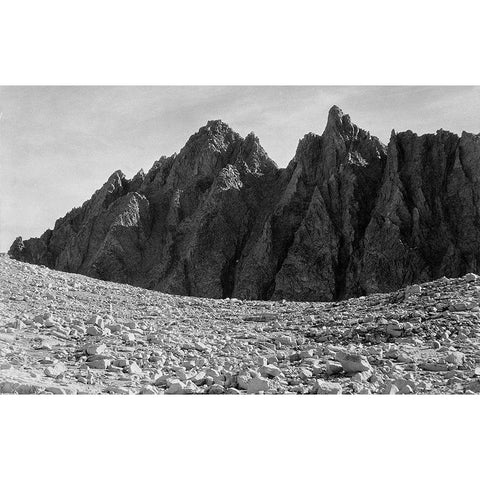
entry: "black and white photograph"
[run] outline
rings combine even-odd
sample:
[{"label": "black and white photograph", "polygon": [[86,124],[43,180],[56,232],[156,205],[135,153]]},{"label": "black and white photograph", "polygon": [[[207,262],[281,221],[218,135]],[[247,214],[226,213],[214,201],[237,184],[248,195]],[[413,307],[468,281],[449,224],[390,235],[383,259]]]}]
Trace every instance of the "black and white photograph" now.
[{"label": "black and white photograph", "polygon": [[[480,133],[480,87],[85,87],[3,87],[1,91],[5,187],[2,202],[2,345],[1,393],[111,394],[480,394],[480,227]],[[324,108],[330,98],[348,104],[352,116],[336,105]],[[357,115],[372,126],[357,125]],[[151,151],[153,166],[145,166]],[[430,113],[419,118],[418,108]]]},{"label": "black and white photograph", "polygon": [[[428,477],[445,478],[474,476],[474,440],[466,433],[479,427],[476,400],[480,392],[480,77],[474,55],[451,63],[440,61],[474,38],[474,12],[463,16],[462,35],[440,52],[444,28],[420,35],[421,20],[404,11],[360,24],[360,16],[372,11],[357,4],[340,16],[341,7],[313,10],[313,2],[278,6],[279,22],[274,22],[273,6],[238,5],[224,10],[217,1],[181,6],[118,2],[118,21],[114,21],[113,3],[94,11],[91,4],[71,12],[62,3],[51,2],[53,28],[44,30],[36,25],[34,12],[46,13],[33,5],[26,26],[41,30],[38,47],[32,32],[6,53],[5,76],[0,72],[0,431],[7,478],[17,478],[19,465],[25,461],[25,475],[40,478],[86,477],[141,478],[159,474],[177,478],[285,478],[313,476],[324,466],[316,458],[320,450],[335,466],[324,474],[338,478]],[[449,23],[449,14],[439,7],[437,22]],[[22,16],[17,7],[11,7],[11,18]],[[67,458],[80,450],[81,456],[73,463]],[[25,442],[25,455],[13,448]],[[273,23],[260,28],[271,13]]]}]

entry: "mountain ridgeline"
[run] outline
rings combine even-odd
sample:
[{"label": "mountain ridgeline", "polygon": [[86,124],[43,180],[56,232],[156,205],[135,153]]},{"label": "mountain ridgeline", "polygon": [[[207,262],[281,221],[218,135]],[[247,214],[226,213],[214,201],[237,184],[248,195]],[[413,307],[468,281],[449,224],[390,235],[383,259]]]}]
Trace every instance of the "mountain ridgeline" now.
[{"label": "mountain ridgeline", "polygon": [[119,170],[79,208],[73,209],[40,237],[27,240],[17,237],[10,249],[9,256],[22,261],[45,265],[51,268],[176,294],[204,297],[312,301],[327,301],[394,290],[411,283],[424,282],[444,276],[457,277],[469,272],[480,272],[480,136],[463,132],[461,136],[445,131],[419,136],[411,132],[392,133],[388,147],[356,125],[335,105],[330,111],[323,135],[310,133],[300,140],[295,156],[286,169],[279,169],[269,157],[253,133],[243,138],[221,121],[211,121],[191,137],[179,153],[156,161],[148,173],[139,172],[129,181]]}]

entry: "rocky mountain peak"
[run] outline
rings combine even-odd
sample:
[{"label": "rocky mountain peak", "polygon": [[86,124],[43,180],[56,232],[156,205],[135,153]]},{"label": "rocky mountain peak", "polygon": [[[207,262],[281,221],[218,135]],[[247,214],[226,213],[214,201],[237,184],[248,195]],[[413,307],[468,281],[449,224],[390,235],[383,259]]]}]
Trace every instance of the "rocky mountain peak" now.
[{"label": "rocky mountain peak", "polygon": [[253,132],[243,138],[220,119],[210,121],[192,136],[178,154],[159,159],[146,175],[141,171],[129,182],[118,169],[88,201],[59,220],[39,238],[15,241],[9,254],[14,258],[55,268],[182,295],[260,299],[329,300],[397,289],[408,284],[448,276],[459,276],[469,271],[480,272],[478,245],[480,234],[480,135],[463,133],[461,138],[445,131],[419,136],[412,132],[392,133],[388,149],[375,137],[356,126],[337,105],[330,109],[324,134],[307,134],[299,143],[295,156],[286,169],[278,169]]},{"label": "rocky mountain peak", "polygon": [[228,124],[219,119],[217,120],[212,120],[208,121],[206,125],[200,128],[198,132],[194,137],[196,140],[203,139],[207,139],[211,141],[217,139],[230,139],[228,138],[236,139],[240,137]]},{"label": "rocky mountain peak", "polygon": [[232,130],[227,124],[220,120],[211,120],[204,126],[199,129],[198,132],[191,136],[180,152],[176,161],[181,161],[182,158],[199,156],[203,152],[225,152],[241,139],[240,135]]},{"label": "rocky mountain peak", "polygon": [[352,122],[350,117],[348,114],[344,114],[342,110],[338,106],[334,105],[329,111],[327,123],[324,134],[337,133],[351,135],[358,129]]}]

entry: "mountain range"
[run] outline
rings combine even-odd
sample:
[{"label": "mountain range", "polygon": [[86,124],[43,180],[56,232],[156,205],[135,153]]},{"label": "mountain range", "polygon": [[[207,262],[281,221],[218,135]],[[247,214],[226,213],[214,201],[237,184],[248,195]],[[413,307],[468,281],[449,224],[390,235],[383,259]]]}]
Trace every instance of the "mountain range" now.
[{"label": "mountain range", "polygon": [[146,174],[141,170],[129,181],[121,171],[114,172],[100,189],[80,207],[69,212],[39,238],[15,239],[8,254],[15,259],[60,270],[170,293],[200,297],[316,301],[329,301],[398,289],[409,284],[424,282],[444,276],[457,277],[469,272],[480,272],[480,135],[463,132],[460,136],[443,130],[420,136],[412,132],[392,133],[387,146],[352,122],[336,105],[330,109],[324,134],[309,133],[300,140],[294,157],[286,168],[278,168],[252,132],[244,138],[220,120],[210,121],[190,138],[178,154],[160,158]]}]

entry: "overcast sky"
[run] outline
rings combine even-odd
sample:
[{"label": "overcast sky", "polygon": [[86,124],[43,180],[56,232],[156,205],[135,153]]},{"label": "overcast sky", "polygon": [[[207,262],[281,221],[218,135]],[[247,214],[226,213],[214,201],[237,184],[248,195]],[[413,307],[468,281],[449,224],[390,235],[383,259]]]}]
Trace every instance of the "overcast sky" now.
[{"label": "overcast sky", "polygon": [[392,128],[398,131],[410,129],[418,133],[434,132],[441,127],[459,134],[464,130],[475,133],[480,132],[480,87],[403,87],[0,87],[0,251],[6,251],[16,236],[38,236],[73,207],[81,205],[115,170],[120,169],[130,178],[141,168],[148,170],[157,158],[179,151],[189,137],[210,119],[222,119],[243,136],[254,130],[270,157],[280,166],[285,167],[293,156],[299,139],[309,132],[322,133],[329,109],[334,103],[350,115],[354,123],[387,142]]}]

